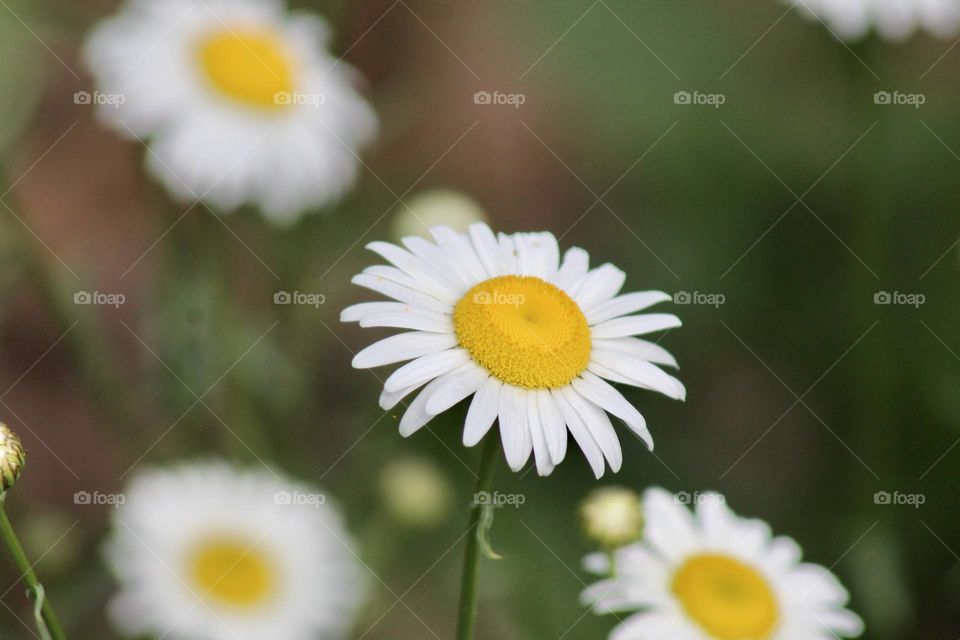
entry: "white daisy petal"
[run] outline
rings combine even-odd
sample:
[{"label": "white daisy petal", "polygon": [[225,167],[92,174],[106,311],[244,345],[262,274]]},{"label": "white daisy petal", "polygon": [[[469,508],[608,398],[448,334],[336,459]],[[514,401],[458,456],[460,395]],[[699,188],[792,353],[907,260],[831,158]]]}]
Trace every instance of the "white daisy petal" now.
[{"label": "white daisy petal", "polygon": [[432,265],[406,250],[393,244],[378,241],[369,243],[366,248],[378,254],[403,272],[429,289],[430,294],[447,304],[454,304],[458,296],[457,288],[451,284],[446,274],[435,269]]},{"label": "white daisy petal", "polygon": [[566,424],[549,390],[537,390],[536,393],[541,424],[543,428],[549,452],[554,465],[561,464],[566,454],[568,437]]},{"label": "white daisy petal", "polygon": [[660,291],[645,291],[625,294],[612,298],[588,308],[586,312],[587,320],[590,325],[595,325],[611,319],[627,315],[641,311],[661,302],[672,300],[670,295]]},{"label": "white daisy petal", "polygon": [[487,277],[491,278],[499,276],[502,272],[500,268],[499,253],[499,246],[496,237],[490,228],[486,224],[480,223],[475,223],[470,226],[469,231],[469,235],[477,254],[487,273]]},{"label": "white daisy petal", "polygon": [[653,363],[678,368],[675,358],[665,349],[658,344],[637,338],[627,337],[629,338],[603,339],[593,339],[593,349],[613,352],[614,353],[621,352],[636,356]]},{"label": "white daisy petal", "polygon": [[572,287],[574,299],[583,310],[588,311],[601,304],[610,301],[620,291],[625,281],[626,273],[610,264],[604,264],[592,270]]},{"label": "white daisy petal", "polygon": [[597,480],[603,476],[605,469],[603,452],[576,411],[570,404],[562,392],[556,390],[551,392],[552,398],[563,416],[569,430],[571,434],[583,452]]},{"label": "white daisy petal", "polygon": [[465,350],[458,348],[432,353],[423,356],[401,367],[388,377],[384,384],[384,389],[389,392],[396,392],[406,387],[421,384],[455,369],[469,360],[469,355]]},{"label": "white daisy petal", "polygon": [[460,234],[445,226],[431,227],[430,231],[440,247],[446,252],[448,257],[455,259],[460,259],[464,261],[464,265],[469,274],[468,284],[474,282],[478,282],[486,279],[486,269],[474,249],[473,245],[466,236]]},{"label": "white daisy petal", "polygon": [[356,304],[346,308],[341,313],[340,322],[358,322],[364,317],[371,314],[400,311],[411,308],[403,303],[391,302],[369,302]]},{"label": "white daisy petal", "polygon": [[631,430],[639,436],[650,450],[653,450],[653,441],[646,424],[645,420],[638,410],[634,407],[614,388],[601,378],[587,371],[572,383],[574,389],[586,398],[606,411],[616,416],[625,422]]},{"label": "white daisy petal", "polygon": [[553,471],[554,467],[547,444],[544,428],[541,422],[538,404],[538,393],[527,393],[526,397],[528,416],[528,423],[533,444],[534,454],[537,469],[539,476],[547,476]]},{"label": "white daisy petal", "polygon": [[432,396],[426,407],[428,413],[436,415],[452,407],[465,398],[477,392],[486,382],[490,377],[489,373],[469,360],[449,375]]},{"label": "white daisy petal", "polygon": [[503,385],[499,395],[499,406],[498,413],[500,425],[500,430],[505,456],[509,467],[514,471],[519,471],[525,464],[532,452],[533,445],[527,420],[526,391],[510,385]]},{"label": "white daisy petal", "polygon": [[442,309],[452,309],[452,305],[441,302],[434,294],[429,284],[416,279],[405,273],[396,267],[388,265],[372,265],[365,268],[362,273],[384,279],[404,286],[427,296],[432,300],[436,300]]},{"label": "white daisy petal", "polygon": [[497,417],[499,409],[499,397],[503,383],[491,376],[484,383],[475,394],[467,413],[463,435],[463,444],[468,447],[475,446],[487,433]]},{"label": "white daisy petal", "polygon": [[498,236],[499,253],[498,251],[500,269],[502,273],[519,273],[517,259],[517,253],[514,237],[501,233]]},{"label": "white daisy petal", "polygon": [[434,416],[430,414],[426,411],[426,405],[434,392],[443,384],[443,378],[433,378],[424,388],[409,406],[401,419],[399,430],[401,436],[408,437],[427,424]]},{"label": "white daisy petal", "polygon": [[622,450],[614,429],[609,419],[604,411],[578,393],[575,389],[567,387],[561,390],[567,400],[578,414],[600,448],[614,473],[618,472],[622,464]]},{"label": "white daisy petal", "polygon": [[357,353],[352,362],[354,368],[363,369],[377,367],[415,359],[428,354],[453,348],[457,345],[456,337],[451,334],[441,334],[415,331],[400,334],[383,339],[369,346]]},{"label": "white daisy petal", "polygon": [[438,275],[450,286],[455,298],[462,296],[469,287],[472,280],[469,270],[460,259],[455,261],[450,259],[443,249],[425,239],[418,236],[410,236],[403,239],[403,244],[415,255],[433,268]]},{"label": "white daisy petal", "polygon": [[407,304],[415,305],[426,309],[438,312],[450,311],[451,306],[432,296],[381,277],[366,273],[354,276],[351,280],[352,283],[377,292],[395,299]]},{"label": "white daisy petal", "polygon": [[384,411],[389,411],[402,401],[406,397],[425,384],[426,382],[409,386],[394,392],[382,391],[379,400],[379,405]]},{"label": "white daisy petal", "polygon": [[606,321],[591,327],[591,331],[593,339],[605,339],[618,338],[645,334],[681,326],[681,321],[676,316],[669,314],[645,314],[645,315],[621,317]]},{"label": "white daisy petal", "polygon": [[589,257],[586,251],[575,247],[567,250],[564,255],[563,260],[553,282],[557,286],[565,291],[569,294],[573,284],[577,282],[587,273],[589,265]]},{"label": "white daisy petal", "polygon": [[359,326],[363,328],[380,327],[388,327],[442,333],[449,333],[453,331],[452,321],[449,315],[426,311],[418,311],[408,305],[399,310],[380,311],[366,314],[359,322]]},{"label": "white daisy petal", "polygon": [[874,28],[881,37],[894,42],[902,41],[921,28],[938,38],[950,38],[955,36],[960,29],[960,6],[952,0],[803,0],[797,3],[803,13],[814,21],[821,22],[837,37],[852,41],[861,39]]},{"label": "white daisy petal", "polygon": [[[674,399],[684,399],[686,395],[685,387],[681,382],[647,361],[625,354],[615,354],[603,351],[596,351],[592,357],[595,364],[615,372],[627,380],[633,385],[662,393]],[[588,370],[598,373],[595,366],[591,365]]]}]

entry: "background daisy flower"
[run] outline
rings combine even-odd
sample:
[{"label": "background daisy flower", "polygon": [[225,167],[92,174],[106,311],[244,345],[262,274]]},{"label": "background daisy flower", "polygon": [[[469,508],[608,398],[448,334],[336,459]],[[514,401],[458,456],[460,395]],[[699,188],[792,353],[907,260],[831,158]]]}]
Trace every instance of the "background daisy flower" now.
[{"label": "background daisy flower", "polygon": [[796,5],[812,17],[822,19],[838,36],[852,40],[862,38],[874,27],[883,38],[896,41],[905,39],[921,28],[940,38],[946,38],[955,34],[960,26],[960,1],[956,0],[784,0]]},{"label": "background daisy flower", "polygon": [[736,517],[719,494],[700,494],[694,514],[676,496],[656,487],[644,492],[644,541],[617,550],[612,557],[601,553],[588,556],[585,563],[591,572],[614,575],[587,588],[581,598],[598,613],[641,611],[624,619],[610,634],[611,640],[644,640],[655,637],[676,640],[832,640],[838,637],[855,637],[863,633],[861,618],[845,608],[849,595],[833,574],[821,566],[801,562],[801,549],[790,537],[773,537],[767,524],[759,520]]},{"label": "background daisy flower", "polygon": [[407,437],[462,399],[473,396],[464,426],[463,443],[469,447],[478,443],[498,419],[504,452],[510,468],[517,471],[533,452],[539,474],[547,475],[565,458],[569,430],[598,478],[604,473],[604,460],[617,472],[623,462],[620,444],[607,412],[619,418],[652,449],[653,442],[642,415],[607,380],[657,391],[677,400],[685,397],[684,385],[656,365],[676,366],[675,360],[662,346],[634,337],[680,326],[678,317],[668,314],[632,315],[671,297],[660,291],[646,291],[618,295],[626,274],[608,263],[590,270],[587,251],[570,248],[561,259],[556,239],[549,233],[495,234],[485,224],[473,224],[466,235],[441,226],[430,229],[436,243],[417,237],[405,237],[402,247],[379,241],[367,246],[393,265],[369,267],[352,282],[397,300],[357,304],[342,311],[341,320],[365,327],[393,327],[413,330],[377,342],[356,355],[352,364],[359,369],[411,361],[387,377],[379,403],[386,411],[423,386],[400,420],[400,433]]},{"label": "background daisy flower", "polygon": [[374,111],[354,89],[359,74],[328,52],[329,28],[320,17],[302,13],[288,14],[283,3],[275,0],[129,0],[118,13],[93,29],[84,54],[101,92],[120,97],[98,109],[102,120],[125,136],[151,140],[146,159],[148,170],[177,198],[187,200],[204,199],[226,212],[247,204],[259,206],[273,220],[289,222],[305,210],[320,207],[340,197],[354,182],[358,173],[358,150],[372,140],[377,127]]},{"label": "background daisy flower", "polygon": [[364,572],[352,550],[339,512],[314,488],[277,477],[265,470],[241,470],[220,462],[194,462],[168,469],[144,471],[133,478],[113,519],[113,532],[105,547],[106,557],[121,586],[108,611],[116,628],[130,636],[150,635],[183,640],[260,640],[267,638],[306,640],[343,637],[353,622],[363,596]]}]

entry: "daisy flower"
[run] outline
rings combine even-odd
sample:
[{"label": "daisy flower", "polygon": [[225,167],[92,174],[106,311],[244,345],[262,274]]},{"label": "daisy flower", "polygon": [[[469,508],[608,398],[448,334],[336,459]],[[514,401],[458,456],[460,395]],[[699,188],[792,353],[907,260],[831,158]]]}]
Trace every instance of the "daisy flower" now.
[{"label": "daisy flower", "polygon": [[608,263],[590,270],[587,251],[571,247],[561,261],[557,241],[551,233],[494,234],[487,225],[477,223],[464,235],[442,226],[430,228],[435,243],[416,236],[402,239],[404,247],[377,241],[367,246],[393,265],[368,267],[352,282],[392,298],[394,302],[367,302],[350,307],[342,312],[341,321],[357,321],[363,327],[392,327],[412,330],[379,341],[355,355],[353,367],[370,368],[411,360],[387,377],[379,404],[387,411],[423,386],[404,413],[399,426],[401,435],[410,436],[436,416],[472,394],[463,434],[465,446],[477,445],[497,419],[505,457],[511,469],[520,470],[533,452],[539,475],[547,475],[566,457],[568,428],[598,478],[603,475],[606,461],[615,473],[622,464],[622,449],[607,412],[619,418],[652,449],[653,442],[642,415],[607,380],[657,391],[677,400],[685,397],[684,385],[655,365],[677,366],[673,357],[664,348],[635,336],[680,326],[679,318],[669,314],[631,315],[671,297],[660,291],[646,291],[618,295],[626,274]]},{"label": "daisy flower", "polygon": [[338,511],[316,489],[277,477],[265,470],[243,470],[218,461],[186,463],[170,469],[143,471],[132,480],[113,519],[113,532],[105,547],[106,556],[121,588],[108,607],[112,622],[124,635],[162,637],[177,640],[262,640],[269,637],[296,640],[332,639],[345,637],[363,597],[363,574]]},{"label": "daisy flower", "polygon": [[821,19],[839,36],[850,41],[864,37],[874,27],[883,38],[895,41],[906,39],[918,29],[924,29],[938,37],[945,38],[954,35],[960,27],[960,0],[783,0],[796,4],[812,17]]},{"label": "daisy flower", "polygon": [[96,27],[85,47],[85,58],[105,98],[98,105],[100,118],[125,136],[151,140],[146,167],[177,199],[190,200],[202,199],[227,212],[244,205],[255,205],[276,222],[293,222],[302,211],[327,205],[349,190],[358,175],[357,150],[371,141],[377,128],[375,113],[354,88],[359,75],[327,51],[330,33],[326,23],[316,15],[287,13],[281,0],[128,0],[120,11]]},{"label": "daisy flower", "polygon": [[773,537],[767,524],[759,520],[740,518],[727,508],[721,495],[700,493],[695,513],[691,513],[677,497],[661,489],[649,489],[644,496],[644,541],[617,550],[612,556],[597,553],[587,557],[585,564],[591,572],[613,576],[589,586],[581,598],[598,613],[641,611],[626,618],[611,632],[610,640],[647,640],[658,637],[673,640],[833,640],[840,637],[857,637],[864,627],[859,617],[845,608],[849,593],[825,567],[801,562],[801,548],[789,537]]}]

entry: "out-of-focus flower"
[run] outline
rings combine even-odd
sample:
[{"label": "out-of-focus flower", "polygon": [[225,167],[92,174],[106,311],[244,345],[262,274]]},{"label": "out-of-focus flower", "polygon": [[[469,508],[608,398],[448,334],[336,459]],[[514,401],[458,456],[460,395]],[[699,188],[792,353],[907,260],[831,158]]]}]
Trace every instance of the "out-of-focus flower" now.
[{"label": "out-of-focus flower", "polygon": [[661,489],[649,489],[643,498],[645,516],[644,541],[616,550],[613,560],[606,554],[593,554],[585,559],[588,570],[613,576],[587,587],[581,599],[598,613],[639,611],[622,621],[610,635],[611,640],[643,640],[654,637],[696,640],[786,640],[796,638],[808,640],[831,640],[838,637],[856,637],[863,632],[863,623],[857,615],[845,608],[850,596],[829,570],[817,565],[801,563],[801,548],[788,537],[773,537],[767,524],[759,520],[736,517],[719,494],[699,493],[695,515],[677,497]]},{"label": "out-of-focus flower", "polygon": [[672,356],[658,345],[632,337],[680,326],[678,317],[668,314],[629,315],[671,298],[659,290],[618,295],[626,274],[608,263],[590,270],[588,254],[580,248],[569,249],[561,262],[557,241],[551,233],[494,234],[485,224],[477,223],[464,235],[442,226],[430,229],[436,243],[417,237],[403,238],[406,249],[380,241],[367,246],[394,265],[367,267],[353,282],[397,300],[357,304],[343,311],[341,321],[358,321],[362,327],[392,327],[413,330],[387,338],[362,350],[353,360],[353,367],[369,368],[413,360],[388,376],[379,402],[386,411],[423,386],[400,420],[400,435],[410,436],[436,416],[472,394],[463,435],[465,446],[477,445],[498,418],[503,449],[510,468],[519,471],[534,452],[538,473],[546,476],[565,458],[568,428],[598,478],[604,473],[605,459],[615,472],[622,464],[622,449],[607,412],[618,417],[652,449],[652,440],[641,413],[603,378],[661,392],[672,398],[684,399],[684,385],[655,365],[677,366]]},{"label": "out-of-focus flower", "polygon": [[452,502],[452,494],[449,481],[441,471],[430,461],[417,458],[405,458],[386,464],[381,474],[380,483],[384,501],[394,519],[409,527],[416,528],[430,528],[440,523],[449,512]]},{"label": "out-of-focus flower", "polygon": [[12,488],[19,478],[26,461],[26,454],[19,437],[6,424],[0,423],[0,486],[4,492]]},{"label": "out-of-focus flower", "polygon": [[478,203],[463,193],[446,189],[435,189],[417,194],[400,209],[393,220],[392,228],[393,236],[398,239],[413,235],[428,236],[430,227],[442,225],[447,226],[460,233],[466,232],[470,224],[487,221],[487,216]]},{"label": "out-of-focus flower", "polygon": [[373,110],[353,88],[359,74],[328,52],[329,28],[321,18],[303,13],[291,14],[279,0],[128,0],[120,12],[95,28],[86,46],[85,58],[98,83],[97,91],[83,96],[85,103],[96,103],[101,119],[126,136],[151,140],[146,157],[148,169],[175,197],[186,200],[202,199],[227,212],[244,205],[255,205],[275,221],[292,222],[305,210],[326,206],[350,188],[358,175],[357,151],[371,141],[378,125]]},{"label": "out-of-focus flower", "polygon": [[873,28],[884,38],[895,41],[903,40],[921,28],[938,37],[945,38],[955,35],[960,27],[960,1],[956,0],[781,0],[795,4],[809,16],[821,20],[837,35],[848,40],[856,40],[862,38]]},{"label": "out-of-focus flower", "polygon": [[132,480],[114,517],[113,532],[105,547],[107,559],[119,581],[120,591],[109,605],[110,618],[122,633],[132,636],[160,636],[182,640],[261,640],[268,637],[301,640],[345,637],[364,594],[364,577],[338,510],[317,490],[262,470],[241,470],[220,462],[199,462],[141,472]]},{"label": "out-of-focus flower", "polygon": [[606,548],[616,548],[636,541],[641,538],[643,527],[643,510],[641,500],[635,491],[621,487],[603,487],[590,493],[581,506],[580,511],[584,529],[590,539]]}]

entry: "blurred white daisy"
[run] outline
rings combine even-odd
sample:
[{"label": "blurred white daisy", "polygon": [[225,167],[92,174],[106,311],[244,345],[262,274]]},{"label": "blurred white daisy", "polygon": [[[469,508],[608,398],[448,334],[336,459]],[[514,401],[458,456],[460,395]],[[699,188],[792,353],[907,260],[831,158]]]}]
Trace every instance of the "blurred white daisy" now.
[{"label": "blurred white daisy", "polygon": [[653,443],[642,415],[607,380],[657,391],[677,400],[685,397],[684,385],[655,365],[677,366],[673,357],[659,345],[633,337],[680,326],[678,317],[668,314],[630,315],[671,298],[661,291],[648,291],[618,295],[626,274],[608,263],[589,270],[587,253],[578,247],[567,250],[561,262],[557,241],[551,233],[495,234],[485,224],[473,224],[465,235],[441,226],[430,229],[436,243],[417,237],[403,238],[405,248],[379,241],[367,246],[394,266],[372,266],[353,278],[354,283],[393,298],[397,302],[367,302],[344,309],[341,321],[358,321],[362,327],[392,327],[413,330],[381,340],[355,355],[353,367],[370,368],[412,360],[387,377],[379,403],[386,411],[423,386],[400,420],[400,433],[407,437],[464,398],[473,395],[462,436],[465,446],[477,445],[498,418],[504,452],[510,468],[519,471],[534,452],[538,473],[546,476],[565,458],[568,428],[598,478],[604,473],[605,461],[617,472],[623,462],[620,444],[607,412],[619,418],[652,449]]},{"label": "blurred white daisy", "polygon": [[195,462],[168,469],[143,471],[132,480],[114,517],[113,531],[104,549],[121,588],[109,605],[110,619],[124,635],[161,637],[179,640],[260,640],[271,638],[295,640],[344,638],[363,599],[363,570],[352,551],[340,514],[316,489],[277,477],[265,470],[240,470],[221,462]]},{"label": "blurred white daisy", "polygon": [[907,38],[918,29],[924,29],[935,36],[945,38],[956,34],[960,25],[960,0],[782,0],[797,5],[809,16],[823,20],[831,30],[844,39],[855,40],[862,38],[873,28],[884,38],[897,41]]},{"label": "blurred white daisy", "polygon": [[100,118],[126,136],[150,139],[147,168],[175,197],[186,200],[203,199],[225,211],[252,204],[277,221],[291,222],[304,211],[327,205],[347,191],[358,177],[358,150],[372,140],[378,126],[373,110],[353,88],[360,75],[328,52],[329,36],[327,23],[312,14],[287,13],[282,0],[128,0],[121,10],[95,28],[86,46],[85,58],[105,99],[98,105]]},{"label": "blurred white daisy", "polygon": [[626,618],[610,633],[610,640],[647,640],[655,637],[676,640],[831,640],[840,637],[857,637],[863,632],[863,623],[857,615],[845,608],[850,596],[832,573],[820,566],[801,562],[801,548],[789,537],[773,537],[767,524],[759,520],[740,518],[727,508],[721,495],[700,493],[695,515],[673,495],[661,489],[649,489],[642,498],[645,512],[644,541],[616,550],[612,562],[609,554],[594,554],[586,558],[586,568],[596,573],[613,576],[587,587],[581,599],[598,613],[640,611]]},{"label": "blurred white daisy", "polygon": [[404,207],[400,208],[392,223],[393,236],[398,239],[411,235],[428,236],[430,227],[441,225],[449,227],[458,232],[466,232],[470,224],[487,221],[487,217],[481,206],[475,201],[463,193],[447,189],[433,189],[419,193],[410,199]]}]

